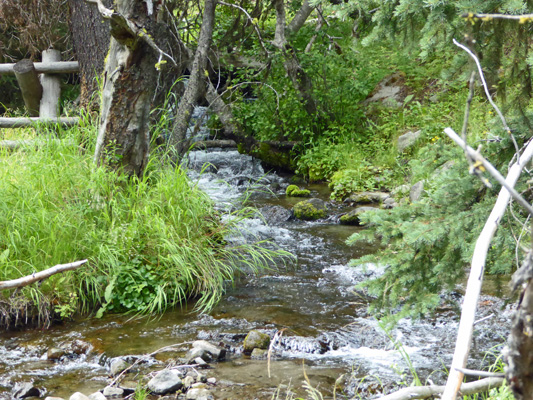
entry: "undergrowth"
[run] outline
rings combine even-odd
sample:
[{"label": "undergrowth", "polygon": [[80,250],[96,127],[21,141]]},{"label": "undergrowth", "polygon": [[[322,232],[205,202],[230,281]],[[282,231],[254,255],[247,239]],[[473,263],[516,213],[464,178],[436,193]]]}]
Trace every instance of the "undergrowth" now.
[{"label": "undergrowth", "polygon": [[223,293],[226,281],[231,281],[239,270],[266,267],[278,253],[265,249],[260,243],[229,246],[223,239],[246,214],[243,210],[222,222],[210,199],[188,179],[184,170],[167,164],[160,158],[152,157],[143,177],[129,180],[116,173],[94,165],[92,138],[96,137],[94,125],[86,124],[63,133],[63,141],[45,139],[53,132],[41,132],[40,145],[12,152],[1,150],[0,159],[0,280],[16,279],[53,266],[86,258],[90,261],[78,270],[56,275],[39,283],[16,290],[2,292],[0,303],[8,313],[4,318],[4,324],[19,322],[9,318],[27,315],[30,308],[37,311],[42,323],[49,323],[54,314],[66,318],[77,312],[89,313],[98,310],[98,315],[109,312],[159,313],[190,298],[197,298],[197,309],[206,310],[213,306]]}]

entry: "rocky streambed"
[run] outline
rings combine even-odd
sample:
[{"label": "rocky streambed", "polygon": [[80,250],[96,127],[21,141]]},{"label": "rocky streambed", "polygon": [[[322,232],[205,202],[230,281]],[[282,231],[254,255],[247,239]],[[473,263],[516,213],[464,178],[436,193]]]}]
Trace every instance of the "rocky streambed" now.
[{"label": "rocky streambed", "polygon": [[[460,286],[455,293],[442,297],[442,305],[434,317],[419,321],[401,320],[395,328],[388,331],[372,316],[367,313],[367,297],[353,288],[356,284],[381,272],[384,267],[372,265],[348,266],[349,260],[380,249],[372,246],[351,248],[345,245],[345,238],[362,227],[339,224],[341,216],[350,214],[357,206],[355,201],[345,204],[334,204],[328,201],[329,192],[326,186],[300,184],[299,190],[308,190],[311,198],[320,199],[328,212],[317,220],[294,219],[290,211],[303,198],[286,196],[289,179],[274,173],[266,173],[257,161],[233,151],[194,152],[190,158],[191,178],[209,194],[222,213],[229,214],[240,206],[243,196],[263,213],[244,219],[228,242],[236,244],[246,241],[269,240],[271,244],[295,254],[296,260],[273,266],[257,275],[241,276],[232,286],[229,282],[226,297],[208,314],[197,314],[190,308],[168,312],[159,319],[132,319],[128,316],[113,316],[69,322],[45,331],[4,332],[0,348],[0,398],[57,397],[68,399],[76,393],[77,398],[131,398],[133,393],[149,393],[154,398],[271,399],[279,389],[279,398],[286,398],[288,392],[305,397],[308,381],[326,396],[344,394],[348,397],[358,394],[369,399],[402,383],[409,382],[413,367],[423,380],[429,376],[436,384],[444,378],[443,368],[451,361],[462,296]],[[477,324],[470,368],[482,368],[495,359],[485,354],[504,342],[513,308],[500,299],[506,283],[494,279],[479,306],[479,318],[489,317]],[[245,338],[253,330],[265,343],[252,349],[245,349]],[[158,377],[173,389],[159,391],[148,383]]]}]

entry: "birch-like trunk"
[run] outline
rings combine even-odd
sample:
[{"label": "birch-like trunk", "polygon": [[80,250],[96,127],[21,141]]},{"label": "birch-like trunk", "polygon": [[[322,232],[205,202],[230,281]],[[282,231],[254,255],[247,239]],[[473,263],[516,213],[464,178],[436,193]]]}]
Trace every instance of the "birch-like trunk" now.
[{"label": "birch-like trunk", "polygon": [[[156,74],[155,64],[157,60],[153,51],[142,39],[134,34],[124,24],[120,24],[111,19],[111,43],[104,70],[104,82],[101,106],[101,117],[95,155],[96,162],[121,171],[129,176],[141,176],[148,160],[150,139],[149,134],[149,120],[151,101],[155,90]],[[145,3],[141,0],[116,0],[115,11],[126,19],[133,20],[149,32],[152,16],[148,15]]]}]

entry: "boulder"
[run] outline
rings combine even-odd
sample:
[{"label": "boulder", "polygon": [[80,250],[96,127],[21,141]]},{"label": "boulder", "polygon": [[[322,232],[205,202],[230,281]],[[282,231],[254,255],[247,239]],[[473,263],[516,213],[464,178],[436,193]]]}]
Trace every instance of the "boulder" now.
[{"label": "boulder", "polygon": [[64,350],[60,348],[53,347],[49,348],[46,354],[47,359],[50,360],[58,360],[66,354],[65,350]]},{"label": "boulder", "polygon": [[251,354],[253,350],[257,348],[260,349],[268,349],[270,345],[270,340],[271,340],[269,335],[255,330],[251,330],[246,337],[243,344],[243,351],[247,354]]},{"label": "boulder", "polygon": [[273,205],[275,206],[266,206],[261,208],[260,211],[266,221],[268,225],[276,225],[287,221],[292,218],[292,214],[290,210],[288,210],[281,206]]},{"label": "boulder", "polygon": [[421,131],[419,130],[414,132],[410,131],[398,137],[397,142],[397,147],[399,152],[402,152],[407,149],[413,146],[419,138],[421,135]]},{"label": "boulder", "polygon": [[267,358],[268,352],[268,350],[266,349],[254,348],[251,354],[251,358],[254,359],[263,359]]},{"label": "boulder", "polygon": [[113,359],[112,359],[110,363],[110,375],[115,376],[119,374],[129,367],[130,367],[130,364],[123,359],[118,357]]},{"label": "boulder", "polygon": [[222,348],[204,340],[198,340],[192,343],[193,348],[196,348],[201,349],[208,353],[212,358],[218,360],[222,360],[225,358],[226,354],[226,349]]},{"label": "boulder", "polygon": [[193,363],[198,358],[202,359],[205,362],[210,362],[214,359],[213,358],[210,353],[206,350],[202,348],[198,347],[194,347],[188,351],[185,357],[186,363],[189,364]]},{"label": "boulder", "polygon": [[195,382],[195,379],[191,376],[186,376],[183,380],[183,386],[187,388],[191,387]]},{"label": "boulder", "polygon": [[383,201],[382,206],[385,209],[391,209],[398,206],[398,204],[391,196]]},{"label": "boulder", "polygon": [[214,399],[213,395],[211,395],[207,389],[201,388],[193,388],[189,390],[188,390],[185,398],[188,400],[212,400]]},{"label": "boulder", "polygon": [[17,382],[14,386],[12,390],[12,395],[14,399],[20,399],[30,397],[41,397],[41,389],[34,386],[32,382]]},{"label": "boulder", "polygon": [[70,396],[69,400],[90,400],[89,397],[79,392],[76,392]]},{"label": "boulder", "polygon": [[174,392],[180,389],[183,385],[182,381],[179,376],[175,371],[166,369],[157,374],[157,375],[148,382],[147,387],[152,393],[161,395]]},{"label": "boulder", "polygon": [[327,208],[326,207],[326,203],[322,200],[315,198],[313,198],[308,200],[302,201],[294,205],[293,210],[294,216],[299,219],[306,220],[315,220],[326,217]]},{"label": "boulder", "polygon": [[357,193],[352,193],[349,197],[345,199],[345,203],[369,204],[380,204],[390,197],[389,193],[383,192],[355,192]]},{"label": "boulder", "polygon": [[103,395],[107,398],[112,397],[122,397],[124,393],[124,389],[116,387],[110,386],[106,386],[103,391]]},{"label": "boulder", "polygon": [[418,201],[421,197],[424,190],[424,180],[421,180],[416,183],[411,187],[409,197],[410,202],[414,202]]},{"label": "boulder", "polygon": [[339,220],[341,224],[346,225],[354,225],[358,226],[361,225],[360,216],[364,213],[370,211],[375,211],[376,209],[377,208],[369,207],[359,207],[341,216]]}]

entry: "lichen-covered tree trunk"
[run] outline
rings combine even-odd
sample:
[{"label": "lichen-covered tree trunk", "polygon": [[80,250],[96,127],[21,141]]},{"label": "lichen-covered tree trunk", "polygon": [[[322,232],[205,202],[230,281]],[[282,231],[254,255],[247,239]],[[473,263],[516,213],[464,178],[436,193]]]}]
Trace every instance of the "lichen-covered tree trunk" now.
[{"label": "lichen-covered tree trunk", "polygon": [[132,32],[121,20],[135,21],[136,26],[142,27],[143,32],[151,32],[152,16],[148,14],[145,1],[140,0],[116,0],[115,9],[120,18],[111,18],[111,42],[103,76],[104,82],[101,106],[101,117],[95,155],[96,162],[119,170],[129,176],[135,175],[141,176],[146,165],[149,153],[149,120],[151,101],[155,90],[156,74],[155,65],[157,61],[155,53],[140,36]]},{"label": "lichen-covered tree trunk", "polygon": [[183,155],[188,150],[189,144],[186,138],[186,133],[192,114],[193,109],[205,91],[205,84],[208,53],[212,40],[214,25],[216,0],[205,0],[204,5],[203,18],[198,43],[186,88],[179,104],[173,128],[170,144],[176,149],[179,156]]}]

